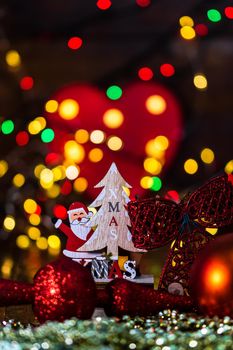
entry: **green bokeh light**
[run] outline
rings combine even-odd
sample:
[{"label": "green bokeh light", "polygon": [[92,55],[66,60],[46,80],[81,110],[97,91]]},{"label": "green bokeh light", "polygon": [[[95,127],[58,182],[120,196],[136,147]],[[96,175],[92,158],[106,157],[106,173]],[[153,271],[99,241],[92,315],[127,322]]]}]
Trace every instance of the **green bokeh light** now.
[{"label": "green bokeh light", "polygon": [[162,186],[162,182],[160,178],[156,176],[154,177],[152,177],[153,183],[151,187],[149,188],[154,191],[158,191],[160,190]]},{"label": "green bokeh light", "polygon": [[108,98],[112,100],[116,100],[120,98],[122,95],[122,90],[119,86],[115,85],[113,85],[109,87],[106,92]]},{"label": "green bokeh light", "polygon": [[1,127],[2,133],[5,134],[9,134],[13,132],[14,130],[14,124],[12,120],[6,120],[2,123]]},{"label": "green bokeh light", "polygon": [[41,138],[44,143],[48,143],[54,140],[55,135],[53,130],[49,128],[46,128],[46,130],[45,128],[41,134]]},{"label": "green bokeh light", "polygon": [[218,10],[214,9],[211,9],[207,11],[207,16],[210,21],[215,22],[219,22],[221,19],[221,14]]}]

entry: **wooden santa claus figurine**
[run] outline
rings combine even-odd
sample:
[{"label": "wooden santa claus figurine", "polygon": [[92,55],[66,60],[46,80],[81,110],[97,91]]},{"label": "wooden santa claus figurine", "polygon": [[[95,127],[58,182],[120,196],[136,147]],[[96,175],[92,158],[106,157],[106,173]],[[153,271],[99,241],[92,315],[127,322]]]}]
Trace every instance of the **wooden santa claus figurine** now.
[{"label": "wooden santa claus figurine", "polygon": [[88,224],[89,221],[93,213],[89,211],[86,205],[80,202],[73,202],[70,206],[67,212],[70,224],[70,226],[68,226],[61,221],[63,220],[54,218],[52,220],[54,224],[55,228],[57,228],[67,236],[66,249],[62,251],[64,255],[73,259],[80,257],[80,254],[76,251],[85,244],[91,237],[94,231]]}]

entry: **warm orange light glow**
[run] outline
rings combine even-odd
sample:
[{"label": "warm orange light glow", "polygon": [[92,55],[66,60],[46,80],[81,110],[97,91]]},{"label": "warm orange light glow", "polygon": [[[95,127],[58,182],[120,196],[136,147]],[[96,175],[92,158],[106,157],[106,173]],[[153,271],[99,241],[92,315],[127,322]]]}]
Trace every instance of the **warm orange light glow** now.
[{"label": "warm orange light glow", "polygon": [[208,291],[215,291],[213,292],[220,291],[218,292],[225,290],[229,283],[230,278],[230,274],[228,269],[226,265],[220,261],[211,261],[207,267],[205,272],[204,279],[205,286]]}]

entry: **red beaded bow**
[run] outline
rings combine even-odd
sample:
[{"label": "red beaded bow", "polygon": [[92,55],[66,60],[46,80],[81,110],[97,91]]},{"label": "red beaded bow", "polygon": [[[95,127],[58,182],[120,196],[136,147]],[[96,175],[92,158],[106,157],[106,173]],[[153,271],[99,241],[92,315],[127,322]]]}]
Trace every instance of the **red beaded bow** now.
[{"label": "red beaded bow", "polygon": [[168,291],[177,294],[189,294],[189,279],[190,269],[198,253],[213,236],[206,232],[205,228],[220,228],[229,225],[233,223],[233,179],[232,175],[223,175],[214,178],[191,194],[186,196],[179,205],[172,201],[156,197],[152,198],[133,201],[128,204],[128,209],[131,222],[131,231],[134,244],[136,248],[151,250],[165,245],[171,241],[174,240],[160,278],[159,289]]}]

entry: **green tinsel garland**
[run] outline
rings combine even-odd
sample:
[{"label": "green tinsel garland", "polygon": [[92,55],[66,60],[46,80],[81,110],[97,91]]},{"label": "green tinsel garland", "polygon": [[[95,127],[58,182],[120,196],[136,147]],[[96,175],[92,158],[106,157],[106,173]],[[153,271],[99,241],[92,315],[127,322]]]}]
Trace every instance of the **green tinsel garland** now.
[{"label": "green tinsel garland", "polygon": [[50,322],[38,327],[26,326],[12,321],[6,322],[2,322],[2,326],[0,330],[0,350],[44,350],[49,349],[64,350],[68,349],[81,350],[110,350],[114,349],[119,350],[125,349],[130,350],[150,349],[157,350],[186,350],[190,349],[223,350],[233,348],[233,320],[228,317],[223,319],[215,318],[202,317],[192,314],[180,314],[175,311],[165,310],[154,317],[148,318],[141,318],[137,317],[133,319],[125,316],[121,321],[113,318],[105,319],[98,317],[93,320],[87,321],[82,321],[75,319],[68,320],[62,323],[54,322]]}]

